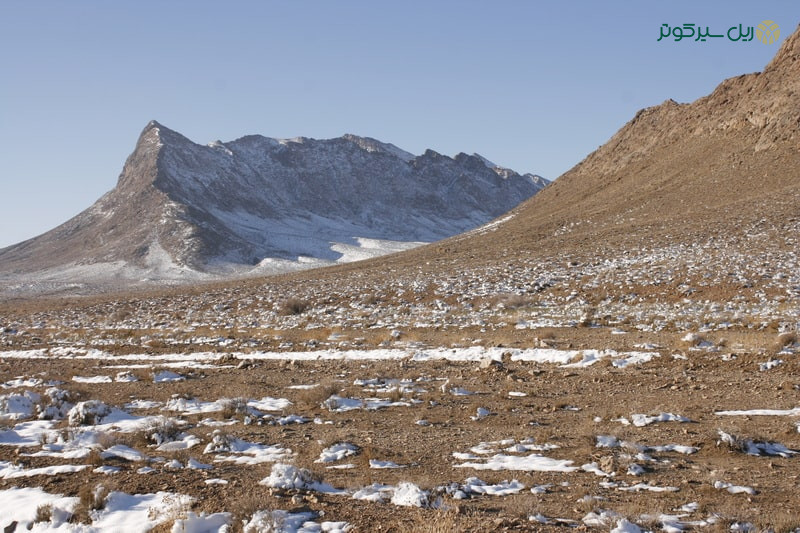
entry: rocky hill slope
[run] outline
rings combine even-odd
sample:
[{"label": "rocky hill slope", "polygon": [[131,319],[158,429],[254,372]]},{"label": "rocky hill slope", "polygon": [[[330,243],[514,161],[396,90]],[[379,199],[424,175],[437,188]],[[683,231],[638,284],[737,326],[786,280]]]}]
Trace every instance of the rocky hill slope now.
[{"label": "rocky hill slope", "polygon": [[[698,254],[702,244],[710,258],[765,251],[790,261],[796,261],[797,234],[800,223],[800,35],[797,31],[786,40],[772,61],[761,72],[742,75],[724,81],[710,94],[688,104],[671,100],[640,111],[603,145],[535,196],[488,227],[378,261],[375,275],[395,266],[400,269],[425,265],[426,276],[506,265],[520,260],[529,265],[573,262],[584,264],[620,260],[624,256],[650,250],[663,250],[684,267],[678,248]],[[330,275],[341,276],[348,267],[337,267]],[[365,276],[365,269],[359,264],[359,277]]]}]

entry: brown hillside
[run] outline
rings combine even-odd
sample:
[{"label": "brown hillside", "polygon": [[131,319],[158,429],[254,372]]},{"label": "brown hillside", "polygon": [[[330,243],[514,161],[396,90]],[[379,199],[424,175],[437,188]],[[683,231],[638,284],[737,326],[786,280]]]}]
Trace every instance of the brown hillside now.
[{"label": "brown hillside", "polygon": [[414,263],[420,256],[432,258],[445,249],[448,256],[462,257],[468,255],[490,260],[499,254],[582,253],[591,249],[624,249],[678,242],[690,242],[719,234],[735,235],[763,218],[782,226],[800,216],[800,29],[785,41],[784,45],[763,72],[744,75],[723,81],[711,94],[686,105],[669,100],[657,106],[641,110],[606,143],[540,193],[513,211],[513,218],[496,230],[480,235],[457,238],[393,258],[393,262]]}]

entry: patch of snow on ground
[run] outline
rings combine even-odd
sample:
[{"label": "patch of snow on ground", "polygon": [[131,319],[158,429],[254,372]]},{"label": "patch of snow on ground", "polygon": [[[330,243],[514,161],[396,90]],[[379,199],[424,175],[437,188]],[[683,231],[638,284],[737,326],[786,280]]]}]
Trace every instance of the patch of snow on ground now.
[{"label": "patch of snow on ground", "polygon": [[738,494],[742,493],[750,495],[755,495],[756,491],[752,487],[746,486],[740,486],[734,485],[730,483],[719,481],[714,481],[714,488],[722,490],[723,489],[727,491],[732,494]]},{"label": "patch of snow on ground", "polygon": [[787,458],[797,454],[798,452],[787,447],[777,442],[771,442],[755,441],[748,439],[742,439],[719,430],[720,442],[728,444],[731,448],[740,450],[748,455],[759,456],[778,456]]},{"label": "patch of snow on ground", "polygon": [[322,406],[333,412],[343,412],[360,409],[371,410],[375,410],[388,407],[409,407],[411,403],[399,401],[394,402],[388,399],[382,398],[372,398],[364,399],[344,397],[333,395],[322,403]]},{"label": "patch of snow on ground", "polygon": [[35,409],[35,405],[40,402],[41,396],[37,393],[30,391],[25,391],[20,394],[10,394],[0,396],[0,418],[13,420],[17,420],[29,418],[33,416]]},{"label": "patch of snow on ground", "polygon": [[25,447],[38,446],[41,444],[43,435],[49,433],[55,425],[56,422],[45,420],[25,422],[16,425],[11,429],[0,431],[0,445]]},{"label": "patch of snow on ground", "polygon": [[774,359],[769,361],[759,364],[759,370],[763,372],[763,371],[767,371],[780,365],[785,361],[778,359]]},{"label": "patch of snow on ground", "polygon": [[228,530],[228,525],[232,517],[231,513],[224,512],[220,513],[207,514],[203,513],[199,514],[189,511],[185,518],[180,518],[175,521],[172,528],[172,533],[226,533]]},{"label": "patch of snow on ground", "polygon": [[358,453],[358,447],[352,444],[345,442],[337,443],[324,449],[321,453],[319,459],[315,460],[315,463],[327,463],[339,461],[347,457],[355,455]]},{"label": "patch of snow on ground", "polygon": [[422,490],[415,484],[408,482],[400,482],[397,486],[391,498],[391,503],[398,506],[417,507],[426,507],[428,504],[428,493]]},{"label": "patch of snow on ground", "polygon": [[617,487],[617,490],[628,492],[637,492],[645,490],[645,491],[658,492],[675,492],[679,491],[679,487],[667,486],[657,486],[650,484],[638,483],[631,486],[623,486]]},{"label": "patch of snow on ground", "polygon": [[22,376],[16,378],[0,384],[0,388],[12,388],[33,387],[37,387],[43,385],[43,381],[38,378],[29,378]]},{"label": "patch of snow on ground", "polygon": [[406,465],[400,465],[391,461],[387,461],[371,459],[369,461],[369,467],[373,469],[397,469],[406,468]]},{"label": "patch of snow on ground", "polygon": [[655,452],[659,453],[668,452],[674,452],[684,454],[692,454],[700,450],[694,447],[676,444],[660,445],[643,445],[626,441],[621,441],[614,436],[600,435],[596,437],[596,447],[601,448],[626,448],[640,453]]},{"label": "patch of snow on ground", "polygon": [[65,497],[58,494],[50,494],[39,488],[13,488],[0,491],[0,507],[3,511],[0,521],[0,526],[5,527],[17,521],[17,531],[24,531],[33,526],[37,513],[37,509],[41,506],[49,506],[51,510],[51,520],[48,526],[53,529],[59,528],[69,520],[79,501],[78,497]]},{"label": "patch of snow on ground", "polygon": [[194,446],[201,443],[200,439],[194,435],[182,433],[178,438],[178,440],[165,442],[159,445],[156,449],[158,451],[164,451],[171,452],[189,449]]},{"label": "patch of snow on ground", "polygon": [[481,462],[467,462],[454,465],[455,468],[471,468],[477,470],[493,470],[497,471],[502,470],[529,471],[552,472],[573,472],[578,468],[570,466],[574,461],[568,460],[561,460],[549,458],[538,454],[531,454],[527,456],[513,456],[502,454],[497,454],[490,457],[482,459]]},{"label": "patch of snow on ground", "polygon": [[453,484],[445,488],[446,492],[451,495],[454,499],[464,499],[473,494],[503,496],[518,493],[525,488],[524,484],[515,479],[511,481],[505,480],[495,484],[489,484],[476,477],[471,477],[465,480],[463,484]]},{"label": "patch of snow on ground", "polygon": [[157,525],[170,520],[172,516],[185,509],[191,504],[192,498],[188,496],[165,492],[160,492],[153,494],[142,494],[132,495],[120,492],[110,492],[105,508],[96,512],[93,518],[92,526],[101,531],[122,531],[134,533],[148,531]]},{"label": "patch of snow on ground", "polygon": [[314,491],[333,494],[341,494],[345,492],[335,488],[330,485],[317,480],[310,471],[292,465],[279,463],[272,466],[270,475],[266,478],[262,479],[259,483],[268,487],[282,489],[293,489]]},{"label": "patch of snow on ground", "polygon": [[611,529],[610,533],[642,533],[643,531],[640,527],[635,524],[630,522],[626,519],[623,518],[618,521],[615,528]]},{"label": "patch of snow on ground", "polygon": [[8,462],[0,461],[0,477],[4,479],[26,478],[41,475],[53,475],[78,472],[87,468],[89,465],[60,465],[28,469],[21,466],[14,465]]},{"label": "patch of snow on ground", "polygon": [[182,381],[186,380],[185,376],[179,374],[174,372],[164,370],[166,371],[155,372],[153,379],[154,383],[164,383]]},{"label": "patch of snow on ground", "polygon": [[108,376],[93,376],[89,377],[73,376],[72,379],[74,382],[81,383],[92,383],[96,384],[103,383],[112,383],[112,378]]},{"label": "patch of snow on ground", "polygon": [[226,435],[217,430],[213,434],[211,441],[204,450],[204,454],[219,453],[228,453],[232,455],[216,455],[214,461],[219,462],[232,462],[236,464],[257,464],[267,462],[276,462],[288,459],[292,456],[291,450],[275,445],[264,445],[252,443]]},{"label": "patch of snow on ground", "polygon": [[641,414],[633,414],[631,418],[633,425],[639,427],[643,427],[658,422],[667,422],[672,421],[684,423],[692,422],[690,419],[682,416],[671,413],[660,413],[662,414],[652,416]]},{"label": "patch of snow on ground", "polygon": [[[238,399],[224,398],[211,402],[202,401],[197,399],[174,398],[167,401],[164,408],[168,410],[180,412],[184,416],[207,413],[220,412],[235,406]],[[288,399],[280,398],[265,397],[259,400],[242,400],[242,407],[248,414],[259,415],[259,411],[279,411],[289,407],[291,403]]]},{"label": "patch of snow on ground", "polygon": [[143,461],[147,459],[147,457],[139,451],[124,445],[118,444],[108,448],[101,453],[101,457],[105,459],[112,458],[120,458],[129,461]]},{"label": "patch of snow on ground", "polygon": [[[140,354],[114,355],[100,350],[77,351],[51,349],[49,353],[45,350],[26,350],[0,351],[0,359],[39,359],[44,358],[102,360],[106,362],[119,361],[168,362],[174,363],[187,362],[214,362],[226,357],[248,360],[296,360],[300,361],[333,360],[398,360],[409,359],[408,350],[398,349],[344,350],[331,349],[308,351],[234,352],[229,355],[212,352],[177,353],[152,355],[144,353]],[[505,348],[472,346],[464,348],[435,348],[415,349],[410,357],[414,361],[429,361],[442,360],[479,362],[485,358],[501,362],[504,354],[511,353],[511,361],[523,361],[567,365],[575,363],[579,359],[577,366],[586,366],[607,357],[612,358],[614,366],[623,368],[629,365],[643,363],[659,356],[658,352],[617,352],[613,350],[562,350],[546,348],[512,349]],[[183,377],[171,372],[163,377]]]},{"label": "patch of snow on ground", "polygon": [[293,513],[282,510],[261,510],[253,514],[251,518],[244,526],[244,533],[259,533],[266,532],[287,533],[315,533],[319,532],[332,533],[343,533],[348,531],[353,527],[346,522],[336,522],[326,521],[319,523],[312,521],[318,516],[314,512],[297,512]]},{"label": "patch of snow on ground", "polygon": [[720,416],[796,416],[800,415],[800,407],[794,407],[796,408],[786,410],[770,409],[737,410],[723,411],[717,411],[713,414]]}]

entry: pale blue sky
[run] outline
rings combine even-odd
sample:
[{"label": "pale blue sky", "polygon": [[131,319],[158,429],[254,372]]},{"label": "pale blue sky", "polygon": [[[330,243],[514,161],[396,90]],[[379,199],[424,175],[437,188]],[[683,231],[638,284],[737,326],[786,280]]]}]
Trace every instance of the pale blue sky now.
[{"label": "pale blue sky", "polygon": [[719,34],[737,23],[754,26],[765,18],[779,22],[782,41],[800,22],[800,4],[795,1],[637,1],[345,1],[149,1],[109,2],[71,1],[5,1],[0,11],[0,248],[34,236],[67,220],[112,188],[144,124],[153,118],[201,143],[258,133],[266,136],[331,138],[347,133],[374,137],[418,154],[428,147],[449,155],[477,152],[501,165],[554,179],[599,146],[640,109],[671,98],[686,103],[708,93],[724,78],[763,69],[779,46],[714,39],[707,41],[657,42],[661,24],[695,23]]}]

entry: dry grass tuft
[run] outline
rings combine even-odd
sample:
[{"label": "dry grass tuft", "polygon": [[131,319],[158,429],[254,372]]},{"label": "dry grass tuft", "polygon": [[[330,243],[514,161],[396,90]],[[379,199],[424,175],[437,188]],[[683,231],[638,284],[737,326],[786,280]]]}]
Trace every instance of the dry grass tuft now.
[{"label": "dry grass tuft", "polygon": [[779,335],[778,336],[773,346],[773,352],[779,352],[785,348],[785,347],[790,346],[798,342],[797,332],[792,331],[790,332],[786,332]]},{"label": "dry grass tuft", "polygon": [[48,504],[42,504],[37,507],[36,514],[34,519],[34,523],[46,523],[52,521],[52,505]]},{"label": "dry grass tuft", "polygon": [[239,415],[247,414],[248,410],[247,402],[247,398],[239,397],[235,398],[230,398],[221,400],[222,408],[219,415],[224,419],[229,419]]},{"label": "dry grass tuft", "polygon": [[85,459],[86,463],[91,465],[94,467],[98,467],[103,466],[104,462],[100,450],[97,448],[92,448],[88,455],[87,455]]},{"label": "dry grass tuft", "polygon": [[302,407],[312,409],[317,409],[326,400],[332,396],[340,392],[342,388],[340,384],[333,380],[323,380],[318,386],[308,389],[299,390],[296,399],[297,403]]},{"label": "dry grass tuft", "polygon": [[232,513],[232,519],[229,526],[232,533],[242,532],[244,528],[243,526],[245,522],[249,521],[256,512],[268,510],[272,507],[267,494],[261,491],[249,492],[241,497],[234,500],[231,505],[226,510]]},{"label": "dry grass tuft", "polygon": [[298,298],[289,298],[281,303],[278,310],[278,313],[283,316],[299,315],[306,311],[311,305],[305,300]]},{"label": "dry grass tuft", "polygon": [[110,491],[105,485],[97,485],[93,487],[89,485],[83,485],[78,494],[79,501],[73,513],[71,522],[84,523],[90,522],[90,512],[101,510],[106,507]]}]

